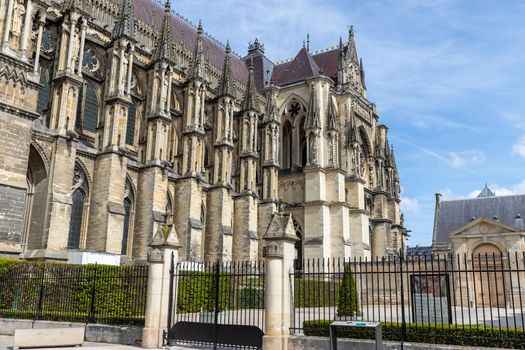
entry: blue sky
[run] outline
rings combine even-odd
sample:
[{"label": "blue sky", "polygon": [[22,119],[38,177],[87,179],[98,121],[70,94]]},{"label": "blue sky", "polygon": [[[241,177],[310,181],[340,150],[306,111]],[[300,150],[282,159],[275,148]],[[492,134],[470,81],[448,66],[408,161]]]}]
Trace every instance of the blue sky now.
[{"label": "blue sky", "polygon": [[309,32],[312,50],[337,44],[340,35],[346,38],[349,24],[354,26],[358,51],[364,62],[369,99],[377,105],[383,123],[389,126],[390,141],[394,145],[403,189],[402,195],[406,226],[412,230],[409,246],[431,244],[435,192],[441,192],[446,200],[476,196],[486,182],[499,195],[525,193],[525,0],[479,0],[475,1],[449,0],[338,0],[268,0],[264,1],[248,0],[176,0],[171,7],[195,23],[202,18],[204,29],[223,42],[229,39],[234,50],[244,56],[248,43],[256,37],[265,45],[267,56],[274,61],[296,55]]}]

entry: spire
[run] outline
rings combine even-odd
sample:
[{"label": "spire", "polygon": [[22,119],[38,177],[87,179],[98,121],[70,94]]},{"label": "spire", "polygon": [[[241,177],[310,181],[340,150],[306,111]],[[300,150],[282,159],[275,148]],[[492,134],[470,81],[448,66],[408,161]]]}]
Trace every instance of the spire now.
[{"label": "spire", "polygon": [[247,85],[243,103],[243,108],[245,111],[250,110],[257,110],[257,94],[254,75],[253,59],[250,59],[248,70],[249,72]]},{"label": "spire", "polygon": [[390,158],[391,166],[396,169],[397,169],[397,167],[395,155],[393,145],[391,145],[390,150]]},{"label": "spire", "polygon": [[364,68],[362,60],[362,58],[360,58],[359,64],[361,80],[362,85],[364,90],[366,90],[365,77]]},{"label": "spire", "polygon": [[307,117],[305,124],[305,129],[316,129],[321,127],[320,123],[317,103],[317,99],[314,86],[312,86],[310,100]]},{"label": "spire", "polygon": [[248,52],[249,54],[254,52],[257,51],[264,54],[264,45],[261,43],[260,43],[258,38],[256,38],[253,44],[249,44],[248,48]]},{"label": "spire", "polygon": [[112,34],[112,39],[126,38],[130,40],[135,41],[135,20],[134,15],[133,0],[121,0],[118,18],[114,26]]},{"label": "spire", "polygon": [[337,120],[337,118],[335,106],[332,97],[329,96],[328,108],[327,117],[327,126],[328,130],[336,131],[339,130],[339,124]]},{"label": "spire", "polygon": [[206,68],[206,64],[204,54],[203,37],[203,29],[201,19],[199,22],[197,29],[197,33],[195,49],[193,59],[193,63],[190,72],[190,79],[205,79]]},{"label": "spire", "polygon": [[356,47],[354,37],[354,33],[353,26],[350,26],[349,32],[348,47],[348,52],[350,60],[355,62],[358,63],[358,59]]},{"label": "spire", "polygon": [[267,92],[266,111],[265,110],[264,121],[265,123],[269,122],[273,122],[280,123],[279,115],[277,105],[275,94],[275,86],[273,78],[272,78],[270,82],[270,86]]},{"label": "spire", "polygon": [[165,7],[164,16],[160,34],[153,52],[153,61],[160,61],[164,60],[168,61],[172,61],[172,54],[171,31],[171,15],[170,0],[166,0]]},{"label": "spire", "polygon": [[222,77],[219,87],[219,95],[222,96],[228,95],[233,96],[233,80],[232,73],[231,52],[230,45],[228,40],[226,47],[226,53],[224,61]]},{"label": "spire", "polygon": [[309,33],[307,33],[306,48],[309,53],[310,51],[310,37]]}]

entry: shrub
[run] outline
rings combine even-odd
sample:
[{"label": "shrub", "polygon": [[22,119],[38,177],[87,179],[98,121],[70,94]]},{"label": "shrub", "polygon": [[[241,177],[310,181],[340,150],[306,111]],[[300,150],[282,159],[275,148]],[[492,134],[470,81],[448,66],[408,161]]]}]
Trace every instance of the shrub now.
[{"label": "shrub", "polygon": [[337,306],[337,315],[340,316],[351,317],[355,316],[359,314],[358,297],[356,285],[353,274],[351,268],[349,264],[345,264],[343,277],[341,285],[339,287],[339,296]]},{"label": "shrub", "polygon": [[[525,337],[524,328],[502,328],[479,325],[468,326],[466,325],[450,325],[418,324],[408,323],[406,326],[406,337],[405,341],[417,343],[443,344],[467,346],[498,347],[506,348],[525,349]],[[307,336],[329,336],[329,326],[332,321],[328,320],[316,320],[303,322],[304,334]],[[337,332],[338,337],[344,338],[367,339],[375,339],[375,330],[370,328],[358,328],[340,327]],[[402,323],[382,323],[383,340],[397,341],[401,341],[402,337]]]},{"label": "shrub", "polygon": [[[101,323],[122,324],[143,324],[145,305],[145,284],[147,280],[147,275],[137,275],[136,267],[124,266],[84,265],[70,265],[55,263],[30,263],[18,260],[12,261],[0,260],[0,317],[24,318],[62,321],[83,322],[93,321]],[[92,299],[94,304],[92,309]]]},{"label": "shrub", "polygon": [[338,298],[337,287],[338,289],[338,283],[334,281],[324,281],[316,279],[309,280],[311,279],[300,277],[302,278],[295,278],[294,283],[294,301],[295,307],[305,308],[306,307],[322,307],[335,306]]},{"label": "shrub", "polygon": [[[177,307],[177,311],[187,313],[205,311],[214,311],[217,292],[215,272],[189,271],[180,271],[178,284]],[[231,296],[234,293],[229,293],[231,288],[230,277],[223,273],[219,274],[219,310],[223,310],[227,308],[231,308],[232,303]]]},{"label": "shrub", "polygon": [[260,309],[264,308],[264,290],[252,287],[246,287],[240,290],[240,308],[249,308]]}]

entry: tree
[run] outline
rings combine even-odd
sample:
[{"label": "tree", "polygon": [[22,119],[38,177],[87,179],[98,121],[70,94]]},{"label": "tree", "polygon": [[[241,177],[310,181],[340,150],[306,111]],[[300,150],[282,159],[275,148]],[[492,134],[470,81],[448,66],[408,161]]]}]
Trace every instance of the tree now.
[{"label": "tree", "polygon": [[343,277],[342,282],[339,288],[339,294],[337,311],[337,315],[340,316],[351,317],[359,315],[358,298],[356,284],[354,278],[350,264],[351,263],[346,263],[344,269]]}]

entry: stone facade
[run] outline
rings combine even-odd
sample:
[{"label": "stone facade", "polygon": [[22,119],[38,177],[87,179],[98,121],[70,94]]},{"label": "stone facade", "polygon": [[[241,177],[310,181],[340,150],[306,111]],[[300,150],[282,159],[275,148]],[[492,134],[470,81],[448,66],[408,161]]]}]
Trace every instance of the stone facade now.
[{"label": "stone facade", "polygon": [[375,105],[367,100],[363,64],[358,58],[352,28],[337,47],[314,53],[304,46],[292,60],[275,63],[265,56],[263,45],[256,40],[242,58],[215,40],[174,13],[167,2],[164,8],[151,0],[5,0],[0,5],[0,253],[39,259],[65,260],[69,249],[83,249],[118,254],[130,259],[145,260],[152,235],[166,219],[177,230],[181,260],[256,260],[262,253],[261,238],[273,214],[279,210],[291,215],[300,241],[295,244],[297,257],[363,257],[392,255],[403,249],[406,234],[399,208],[399,179],[393,150],[389,145],[386,126],[380,124]]}]

